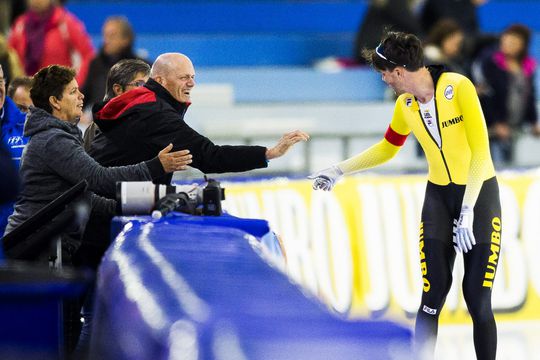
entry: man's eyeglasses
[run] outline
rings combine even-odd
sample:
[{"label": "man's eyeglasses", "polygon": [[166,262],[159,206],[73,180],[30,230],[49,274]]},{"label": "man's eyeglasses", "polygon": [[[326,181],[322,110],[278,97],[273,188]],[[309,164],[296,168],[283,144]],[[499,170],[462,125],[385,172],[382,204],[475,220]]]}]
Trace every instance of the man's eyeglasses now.
[{"label": "man's eyeglasses", "polygon": [[382,43],[375,48],[375,52],[379,57],[392,64],[398,66],[402,66],[406,68],[408,66],[404,65],[401,65],[389,59],[384,55],[383,56]]},{"label": "man's eyeglasses", "polygon": [[136,80],[138,81],[134,81],[126,84],[125,86],[129,86],[140,87],[145,85],[146,83],[146,81],[142,80]]}]

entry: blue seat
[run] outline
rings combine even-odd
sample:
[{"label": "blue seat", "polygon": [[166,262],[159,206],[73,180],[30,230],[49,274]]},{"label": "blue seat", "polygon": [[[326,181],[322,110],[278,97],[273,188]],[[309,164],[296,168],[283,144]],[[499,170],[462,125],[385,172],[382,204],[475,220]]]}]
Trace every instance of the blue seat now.
[{"label": "blue seat", "polygon": [[221,68],[217,69],[209,68],[199,69],[197,73],[197,81],[202,84],[207,83],[218,83],[231,84],[234,89],[235,101],[244,103],[253,102],[304,102],[309,101],[313,102],[366,101],[380,101],[384,98],[385,86],[379,74],[366,67],[333,73],[318,71],[311,68],[279,67],[272,68]]}]

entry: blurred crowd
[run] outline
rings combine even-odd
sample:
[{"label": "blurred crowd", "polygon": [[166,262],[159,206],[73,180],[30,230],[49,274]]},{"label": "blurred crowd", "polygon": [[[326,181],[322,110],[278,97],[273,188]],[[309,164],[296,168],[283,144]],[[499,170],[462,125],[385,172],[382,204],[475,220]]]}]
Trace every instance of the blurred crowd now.
[{"label": "blurred crowd", "polygon": [[[491,137],[493,158],[498,166],[511,165],[514,159],[514,146],[516,138],[525,131],[537,135],[540,131],[537,121],[535,84],[536,62],[529,54],[532,31],[524,24],[513,24],[500,34],[482,33],[477,15],[478,9],[490,0],[370,0],[364,19],[360,19],[354,45],[353,63],[363,64],[361,53],[363,48],[374,48],[385,30],[398,30],[416,34],[424,41],[426,64],[443,64],[450,70],[464,74],[473,80],[479,93]],[[64,7],[65,0],[0,0],[0,62],[4,75],[4,81],[8,96],[22,112],[27,111],[31,103],[29,96],[30,78],[40,69],[48,65],[57,64],[73,68],[76,72],[76,78],[84,96],[84,112],[79,125],[83,130],[92,124],[91,106],[103,100],[107,75],[113,65],[123,59],[139,59],[150,64],[149,60],[139,57],[134,49],[135,33],[128,19],[120,15],[110,17],[104,20],[100,48],[95,49],[83,23]],[[89,132],[96,130],[94,125]]]},{"label": "blurred crowd", "polygon": [[[105,93],[105,83],[108,71],[118,60],[139,58],[135,53],[133,47],[135,36],[133,29],[127,18],[120,16],[112,16],[103,21],[101,47],[96,51],[83,23],[63,6],[64,1],[54,0],[28,0],[24,1],[0,0],[1,15],[0,22],[0,60],[8,87],[12,79],[22,76],[31,76],[43,67],[53,64],[64,65],[75,69],[78,83],[85,97],[85,109],[90,109],[93,104],[102,100]],[[82,129],[91,123],[91,117],[88,110],[81,120]]]},{"label": "blurred crowd", "polygon": [[362,48],[375,48],[384,30],[392,30],[413,33],[423,39],[426,64],[443,64],[448,70],[460,73],[470,78],[477,88],[490,136],[490,146],[493,159],[498,168],[512,165],[515,158],[515,146],[517,138],[525,132],[538,136],[540,132],[536,104],[536,95],[535,78],[537,63],[529,53],[533,30],[523,24],[511,24],[499,34],[488,34],[481,31],[478,18],[478,8],[486,4],[489,0],[371,0],[365,16],[361,21],[355,38],[354,57],[357,64],[363,64]]}]

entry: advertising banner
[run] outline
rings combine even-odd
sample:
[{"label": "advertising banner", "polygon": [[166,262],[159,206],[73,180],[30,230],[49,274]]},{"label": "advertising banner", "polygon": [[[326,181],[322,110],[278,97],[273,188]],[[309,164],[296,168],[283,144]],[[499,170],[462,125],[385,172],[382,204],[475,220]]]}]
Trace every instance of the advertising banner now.
[{"label": "advertising banner", "polygon": [[[230,214],[246,218],[259,218],[268,220],[272,229],[280,236],[286,256],[288,275],[295,281],[324,301],[332,309],[351,318],[384,316],[413,320],[419,305],[423,286],[419,246],[420,232],[419,225],[426,181],[424,176],[380,176],[363,174],[355,177],[346,177],[330,192],[312,191],[310,181],[281,179],[242,183],[227,183],[224,206]],[[502,244],[498,259],[497,275],[493,287],[493,306],[497,320],[540,320],[540,237],[540,177],[532,174],[505,174],[499,178],[502,207]],[[442,324],[459,324],[471,322],[461,292],[461,281],[463,274],[463,257],[458,253],[453,274],[454,280],[440,318]]]}]

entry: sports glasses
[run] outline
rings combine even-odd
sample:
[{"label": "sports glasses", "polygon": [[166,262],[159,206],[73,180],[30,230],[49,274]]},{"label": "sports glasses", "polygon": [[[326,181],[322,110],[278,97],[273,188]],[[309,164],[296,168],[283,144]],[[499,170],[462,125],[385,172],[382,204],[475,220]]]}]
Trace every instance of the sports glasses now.
[{"label": "sports glasses", "polygon": [[134,81],[126,84],[126,86],[131,86],[140,87],[145,85],[146,83],[146,81],[142,80],[136,80],[138,81]]}]

